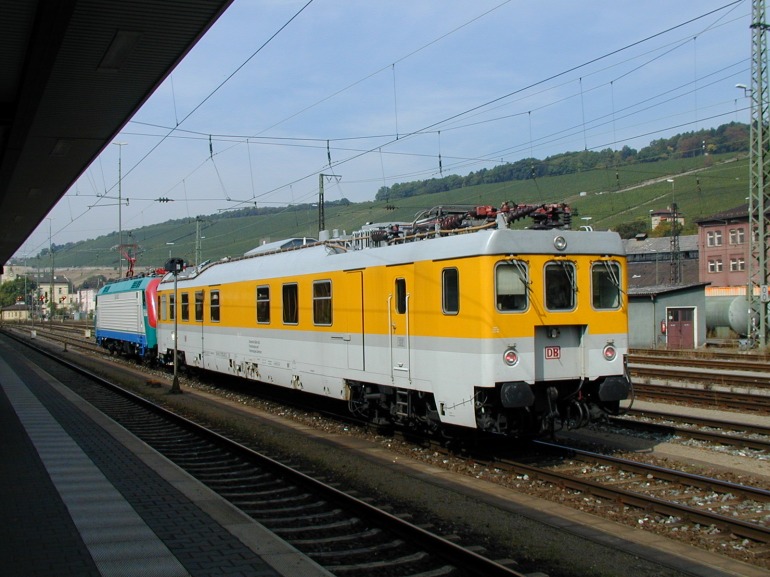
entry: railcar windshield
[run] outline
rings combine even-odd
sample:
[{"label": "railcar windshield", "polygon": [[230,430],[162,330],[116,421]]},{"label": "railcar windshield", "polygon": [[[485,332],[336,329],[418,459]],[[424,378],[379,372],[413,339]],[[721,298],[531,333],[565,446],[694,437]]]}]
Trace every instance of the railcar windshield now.
[{"label": "railcar windshield", "polygon": [[592,302],[595,309],[608,309],[615,310],[621,307],[622,299],[621,276],[619,263],[612,261],[603,261],[592,264]]},{"label": "railcar windshield", "polygon": [[496,302],[497,310],[505,312],[508,311],[523,311],[527,309],[528,305],[528,289],[529,285],[528,268],[525,262],[514,260],[507,261],[498,263],[495,270],[495,280]]},{"label": "railcar windshield", "polygon": [[555,261],[547,263],[544,271],[545,289],[545,298],[546,308],[553,311],[564,310],[572,310],[575,306],[575,266],[573,262],[569,261]]}]

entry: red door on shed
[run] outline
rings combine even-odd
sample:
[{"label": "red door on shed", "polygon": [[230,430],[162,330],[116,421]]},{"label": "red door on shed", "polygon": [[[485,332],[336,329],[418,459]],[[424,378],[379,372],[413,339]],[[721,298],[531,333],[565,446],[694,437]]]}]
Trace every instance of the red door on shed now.
[{"label": "red door on shed", "polygon": [[671,349],[693,349],[695,345],[695,335],[694,308],[689,307],[687,308],[669,308],[667,311],[667,323],[666,327],[667,341],[667,347]]}]

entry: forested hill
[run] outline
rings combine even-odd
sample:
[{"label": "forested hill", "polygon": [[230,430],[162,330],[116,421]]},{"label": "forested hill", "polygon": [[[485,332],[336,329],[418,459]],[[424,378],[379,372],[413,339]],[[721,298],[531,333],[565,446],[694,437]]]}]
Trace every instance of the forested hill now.
[{"label": "forested hill", "polygon": [[487,169],[471,172],[467,176],[451,175],[441,178],[401,183],[380,187],[374,200],[389,202],[399,199],[428,194],[433,194],[476,185],[497,183],[570,174],[598,168],[608,168],[636,163],[645,163],[671,159],[688,158],[701,155],[748,151],[749,139],[749,125],[732,122],[716,128],[680,134],[668,138],[655,140],[639,151],[626,146],[620,150],[606,149],[597,152],[589,150],[562,153],[542,159],[528,158]]}]

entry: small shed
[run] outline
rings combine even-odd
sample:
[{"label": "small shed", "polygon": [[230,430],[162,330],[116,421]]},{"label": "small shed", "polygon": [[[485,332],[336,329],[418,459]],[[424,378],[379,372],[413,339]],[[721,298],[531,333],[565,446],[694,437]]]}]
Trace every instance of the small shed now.
[{"label": "small shed", "polygon": [[696,283],[687,285],[665,285],[629,288],[629,346],[633,348],[650,348],[693,349],[704,345],[706,341],[706,319],[705,288],[709,283]]},{"label": "small shed", "polygon": [[14,305],[3,307],[0,311],[0,319],[3,322],[24,322],[30,319],[30,306],[23,304],[14,304]]}]

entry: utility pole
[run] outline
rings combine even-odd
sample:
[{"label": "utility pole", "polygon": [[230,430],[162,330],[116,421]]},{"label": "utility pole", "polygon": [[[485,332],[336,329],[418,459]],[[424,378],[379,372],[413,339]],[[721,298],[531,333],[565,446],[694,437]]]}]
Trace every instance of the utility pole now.
[{"label": "utility pole", "polygon": [[201,265],[202,259],[202,239],[206,237],[201,237],[201,223],[204,220],[200,217],[196,217],[196,231],[195,262],[196,267]]},{"label": "utility pole", "polygon": [[672,186],[672,200],[670,213],[672,221],[671,226],[670,255],[670,285],[675,286],[679,285],[681,281],[681,258],[679,238],[679,231],[678,222],[679,218],[678,209],[675,199],[675,183],[673,179],[666,179]]},{"label": "utility pole", "polygon": [[49,323],[53,323],[54,297],[54,257],[52,244],[51,223],[51,218],[48,218],[49,222],[49,254],[51,262],[51,276],[50,283],[49,302],[45,304],[47,304],[49,311]]},{"label": "utility pole", "polygon": [[[767,329],[768,281],[768,265],[767,258],[769,226],[768,215],[770,204],[766,188],[770,173],[768,169],[770,138],[770,132],[765,123],[770,119],[766,118],[766,113],[770,107],[770,97],[768,77],[767,42],[768,25],[766,21],[765,0],[752,0],[751,39],[752,52],[751,70],[752,74],[751,87],[747,94],[751,97],[749,201],[749,247],[747,297],[750,321],[748,329],[749,337],[757,342],[760,348],[766,348]],[[753,312],[758,309],[759,327],[752,322]],[[755,288],[759,289],[759,295],[754,295]]]},{"label": "utility pole", "polygon": [[318,228],[319,232],[325,229],[324,198],[324,177],[335,178],[338,183],[341,178],[341,175],[325,174],[319,174],[319,190],[318,213]]},{"label": "utility pole", "polygon": [[122,224],[122,147],[128,143],[122,142],[113,142],[113,144],[119,147],[118,179],[118,205],[119,237],[118,249],[119,257],[119,278],[122,278],[122,253],[123,247]]}]

